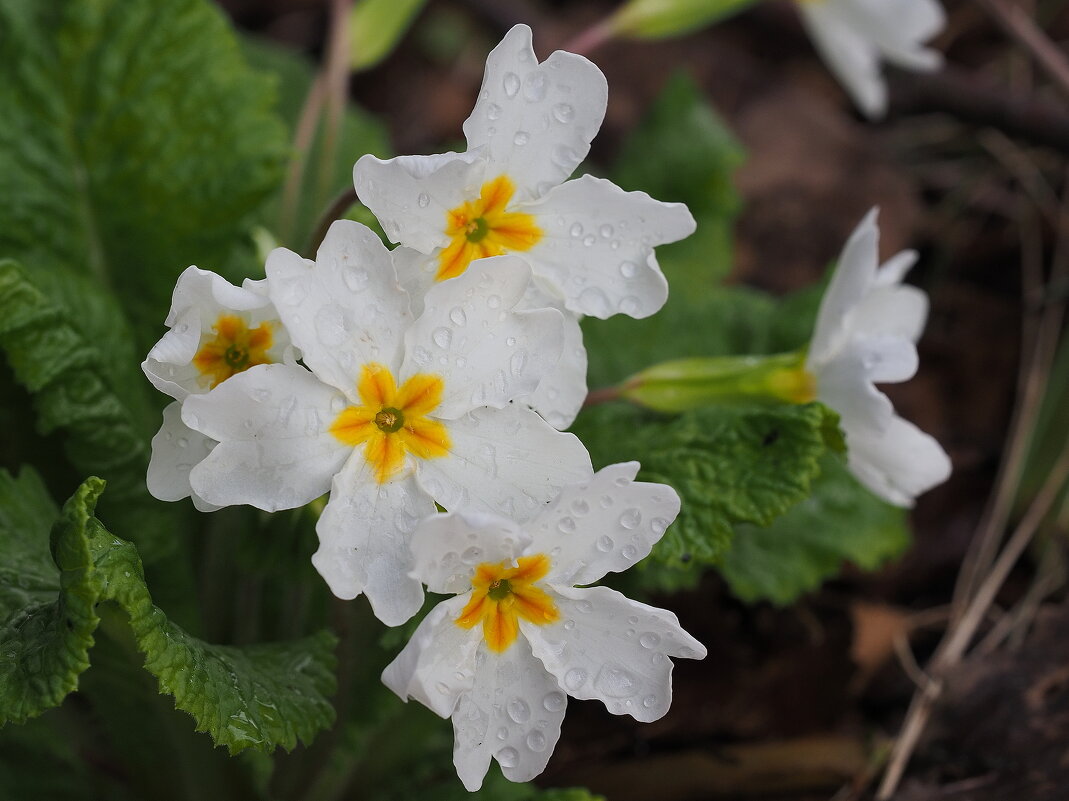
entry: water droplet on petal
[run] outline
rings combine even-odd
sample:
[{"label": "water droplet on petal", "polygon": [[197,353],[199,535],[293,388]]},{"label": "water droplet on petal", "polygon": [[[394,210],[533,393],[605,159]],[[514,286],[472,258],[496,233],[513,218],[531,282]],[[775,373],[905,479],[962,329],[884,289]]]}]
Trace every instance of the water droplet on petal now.
[{"label": "water droplet on petal", "polygon": [[432,339],[437,346],[443,349],[449,348],[452,338],[452,333],[450,329],[443,327],[439,327],[432,333]]},{"label": "water droplet on petal", "polygon": [[343,282],[351,292],[360,292],[366,288],[370,280],[369,274],[365,268],[349,265],[342,269],[342,276]]},{"label": "water droplet on petal", "polygon": [[564,683],[566,688],[573,691],[577,690],[583,686],[588,679],[588,675],[587,671],[581,668],[572,668],[564,675]]},{"label": "water droplet on petal", "polygon": [[546,749],[547,743],[545,736],[540,731],[531,731],[526,738],[526,744],[533,752],[542,752]]},{"label": "water droplet on petal", "polygon": [[626,278],[633,278],[637,273],[637,265],[630,261],[622,261],[619,266],[619,270],[622,276]]},{"label": "water droplet on petal", "polygon": [[608,317],[610,306],[608,298],[601,289],[594,287],[588,287],[580,293],[579,301],[586,312],[593,316],[600,318]]},{"label": "water droplet on petal", "polygon": [[509,768],[515,767],[518,763],[519,759],[519,755],[515,748],[507,747],[500,750],[496,755],[496,759],[502,767]]},{"label": "water droplet on petal", "polygon": [[577,499],[571,504],[572,511],[578,516],[583,516],[589,513],[590,509],[589,503],[583,499]]},{"label": "water droplet on petal", "polygon": [[575,532],[576,526],[574,519],[566,516],[560,519],[558,523],[558,529],[565,534]]},{"label": "water droplet on petal", "polygon": [[619,517],[619,523],[623,528],[630,529],[636,528],[641,522],[642,518],[641,511],[636,508],[629,508]]},{"label": "water droplet on petal", "polygon": [[514,72],[508,72],[503,76],[502,85],[507,96],[511,98],[515,96],[519,90],[520,86],[520,79]]},{"label": "water droplet on petal", "polygon": [[556,120],[561,123],[566,124],[570,122],[574,119],[574,109],[571,105],[564,103],[558,103],[553,108],[553,115]]},{"label": "water droplet on petal", "polygon": [[503,741],[508,738],[509,731],[507,727],[500,727],[497,732],[498,739]]},{"label": "water droplet on petal", "polygon": [[525,131],[518,131],[514,136],[513,141],[515,145],[519,146],[523,146],[527,144],[530,140],[530,135]]},{"label": "water droplet on petal", "polygon": [[[491,103],[487,108],[487,115],[488,119],[493,120],[499,119],[502,113],[501,107],[495,103]],[[507,84],[506,86],[506,92],[507,90]],[[513,95],[516,92],[512,92]]]},{"label": "water droplet on petal", "polygon": [[463,326],[467,324],[467,318],[465,312],[460,306],[456,306],[449,312],[449,318],[452,323],[457,326]]},{"label": "water droplet on petal", "polygon": [[603,535],[597,539],[596,544],[597,549],[603,553],[607,553],[611,551],[615,545],[614,541],[611,537]]},{"label": "water droplet on petal", "polygon": [[552,712],[557,712],[564,708],[566,703],[566,698],[563,693],[554,691],[547,694],[543,700],[543,705],[546,710]]},{"label": "water droplet on petal", "polygon": [[634,694],[635,680],[632,674],[625,669],[606,666],[600,671],[595,679],[594,685],[597,690],[604,695],[611,698],[625,698]]},{"label": "water droplet on petal", "polygon": [[522,698],[515,698],[507,703],[507,711],[510,718],[517,723],[525,723],[530,717],[530,709],[527,703]]},{"label": "water droplet on petal", "polygon": [[577,222],[572,224],[569,230],[570,235],[577,238],[583,235],[583,226]]},{"label": "water droplet on petal", "polygon": [[528,74],[524,82],[524,97],[529,102],[539,102],[545,98],[547,86],[547,81],[544,73],[536,71]]},{"label": "water droplet on petal", "polygon": [[660,636],[653,632],[646,632],[639,637],[639,644],[644,648],[651,649],[657,646],[660,642]]},{"label": "water droplet on petal", "polygon": [[425,193],[420,193],[417,200],[418,204],[420,208],[425,208],[429,205],[430,201],[429,196]]}]

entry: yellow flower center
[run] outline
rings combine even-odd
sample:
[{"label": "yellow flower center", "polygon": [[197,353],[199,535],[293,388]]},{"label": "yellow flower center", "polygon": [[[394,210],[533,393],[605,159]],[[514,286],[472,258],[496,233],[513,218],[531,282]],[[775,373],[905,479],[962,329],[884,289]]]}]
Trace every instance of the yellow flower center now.
[{"label": "yellow flower center", "polygon": [[556,622],[561,616],[550,596],[534,583],[547,576],[552,561],[544,553],[520,558],[516,567],[511,567],[508,562],[479,564],[472,579],[472,597],[455,622],[460,627],[469,629],[482,622],[484,639],[492,652],[501,653],[508,649],[518,636],[520,618],[537,625],[544,625]]},{"label": "yellow flower center", "polygon": [[234,375],[256,365],[272,363],[267,354],[273,343],[272,324],[266,321],[251,330],[239,316],[222,314],[211,329],[215,332],[214,338],[204,344],[193,358],[193,363],[201,374],[201,382],[212,388]]},{"label": "yellow flower center", "polygon": [[403,467],[406,453],[425,459],[446,456],[451,445],[446,427],[440,422],[427,417],[441,402],[444,384],[440,376],[425,374],[413,375],[398,389],[390,370],[381,364],[371,363],[363,366],[357,389],[363,404],[359,406],[350,406],[341,411],[328,430],[343,443],[355,447],[365,443],[365,459],[374,466],[377,481],[383,484]]},{"label": "yellow flower center", "polygon": [[476,259],[504,254],[511,251],[529,251],[541,238],[544,232],[536,225],[534,216],[524,213],[506,211],[508,204],[515,192],[515,185],[506,174],[483,184],[478,199],[466,202],[447,213],[445,232],[452,242],[439,254],[439,268],[436,279],[440,281],[461,275],[472,261]]}]

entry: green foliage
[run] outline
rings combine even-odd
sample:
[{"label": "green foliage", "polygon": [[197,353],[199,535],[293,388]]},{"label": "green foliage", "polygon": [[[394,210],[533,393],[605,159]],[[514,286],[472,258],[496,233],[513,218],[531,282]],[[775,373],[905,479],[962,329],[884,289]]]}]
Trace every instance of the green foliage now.
[{"label": "green foliage", "polygon": [[715,110],[706,101],[696,83],[685,73],[677,73],[667,84],[640,124],[626,139],[611,177],[622,187],[629,190],[643,190],[658,200],[684,202],[697,221],[696,233],[684,240],[658,249],[658,259],[673,267],[670,277],[685,281],[690,293],[713,288],[730,271],[732,260],[732,225],[742,203],[733,185],[732,175],[746,157],[742,147]]},{"label": "green foliage", "polygon": [[119,396],[106,381],[105,357],[73,327],[64,308],[44,296],[21,267],[9,260],[0,260],[0,350],[4,350],[17,380],[31,392],[41,434],[63,431],[66,456],[80,473],[98,473],[112,483],[107,513],[123,536],[135,538],[151,562],[173,552],[178,544],[172,510],[149,497],[144,480],[148,462],[148,440],[145,430],[135,427],[136,416],[125,401],[138,394],[128,391]]},{"label": "green foliage", "polygon": [[[299,182],[285,187],[264,212],[262,221],[278,234],[279,244],[294,250],[304,249],[319,218],[333,200],[343,192],[352,190],[352,169],[356,159],[369,152],[384,159],[391,155],[388,135],[385,127],[376,117],[349,103],[343,111],[338,135],[333,144],[328,143],[325,128],[330,121],[321,119],[307,153],[294,155],[295,160],[304,155],[303,170]],[[308,59],[283,47],[262,40],[243,38],[242,45],[245,58],[258,70],[273,77],[277,84],[279,97],[278,110],[291,132],[295,134],[315,77],[315,69]]]},{"label": "green foliage", "polygon": [[251,253],[247,234],[253,213],[278,182],[287,148],[282,127],[269,110],[272,98],[269,83],[249,71],[220,12],[203,0],[37,0],[0,0],[0,105],[6,110],[0,132],[0,252],[42,271],[66,270],[87,275],[112,289],[140,330],[142,346],[156,338],[178,273],[191,263],[223,271]]},{"label": "green foliage", "polygon": [[[89,478],[66,504],[51,533],[51,551],[59,575],[52,574],[51,586],[59,596],[49,602],[39,599],[9,612],[0,637],[0,722],[22,721],[56,705],[77,686],[79,675],[89,666],[88,652],[98,625],[97,605],[111,600],[124,610],[138,648],[144,656],[146,669],[157,678],[161,692],[174,695],[176,707],[191,714],[197,727],[233,753],[249,748],[293,748],[299,739],[306,742],[334,719],[328,696],[334,692],[333,636],[325,631],[298,641],[241,647],[210,645],[188,635],[153,604],[143,578],[142,564],[133,546],[109,533],[93,515],[104,482]],[[0,474],[0,499],[25,490],[30,498],[2,521],[3,551],[17,561],[37,568],[34,589],[38,597],[48,589],[48,578],[41,576],[43,530],[47,525],[47,500],[39,483],[25,474],[16,480]],[[20,579],[6,572],[3,580]],[[8,524],[22,527],[15,533]]]},{"label": "green foliage", "polygon": [[736,595],[747,601],[770,600],[778,604],[787,604],[837,574],[847,561],[869,571],[903,552],[910,541],[904,510],[885,503],[867,491],[852,477],[838,458],[823,459],[821,477],[814,483],[812,495],[763,528],[751,525],[738,526],[732,549],[724,557],[720,570]]},{"label": "green foliage", "polygon": [[669,484],[679,492],[684,503],[680,516],[653,551],[653,559],[676,564],[683,562],[714,563],[720,559],[731,544],[734,527],[741,523],[766,525],[808,494],[811,483],[820,472],[820,458],[829,447],[824,430],[835,417],[825,406],[815,404],[762,407],[708,407],[670,418],[658,417],[627,406],[596,407],[582,414],[574,429],[589,449],[596,467],[640,456],[642,463],[641,479]]},{"label": "green foliage", "polygon": [[426,3],[426,0],[361,0],[350,13],[349,26],[350,65],[352,70],[359,71],[375,66],[393,50],[409,28]]},{"label": "green foliage", "polygon": [[685,34],[738,12],[753,4],[758,0],[631,0],[616,12],[609,22],[610,29],[614,35],[655,39]]}]

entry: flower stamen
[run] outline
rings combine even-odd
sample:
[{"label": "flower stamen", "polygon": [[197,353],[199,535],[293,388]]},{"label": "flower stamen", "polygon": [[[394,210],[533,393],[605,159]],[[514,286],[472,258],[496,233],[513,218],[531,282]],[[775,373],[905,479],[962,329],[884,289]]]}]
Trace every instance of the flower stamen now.
[{"label": "flower stamen", "polygon": [[455,622],[459,627],[470,629],[481,622],[488,649],[496,653],[503,653],[518,637],[520,618],[537,625],[545,625],[556,622],[561,616],[549,593],[535,584],[547,575],[552,561],[544,553],[519,558],[514,568],[509,562],[480,564],[476,568],[472,580],[472,597]]}]

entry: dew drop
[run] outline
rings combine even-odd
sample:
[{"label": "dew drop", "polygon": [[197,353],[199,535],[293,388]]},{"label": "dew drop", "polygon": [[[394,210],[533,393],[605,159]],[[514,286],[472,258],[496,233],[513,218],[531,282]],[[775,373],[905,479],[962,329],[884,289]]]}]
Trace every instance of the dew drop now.
[{"label": "dew drop", "polygon": [[590,247],[594,245],[596,241],[596,237],[592,234],[589,234],[583,238],[583,246]]},{"label": "dew drop", "polygon": [[189,443],[188,439],[184,437],[179,437],[176,444],[180,448],[184,448],[188,447]]},{"label": "dew drop", "polygon": [[636,508],[629,508],[621,515],[618,522],[624,528],[629,529],[635,529],[641,523],[642,517],[640,510]]},{"label": "dew drop", "polygon": [[452,333],[450,329],[443,327],[439,327],[433,332],[432,337],[435,344],[444,350],[450,346],[452,338]]},{"label": "dew drop", "polygon": [[516,346],[517,342],[517,338],[510,336],[506,338],[506,345],[511,348]]},{"label": "dew drop", "polygon": [[500,296],[496,295],[491,295],[487,297],[487,306],[492,309],[499,308],[501,304],[501,300]]},{"label": "dew drop", "polygon": [[638,550],[632,545],[628,545],[621,550],[621,554],[625,559],[630,561],[635,560],[638,555]]},{"label": "dew drop", "polygon": [[508,738],[509,731],[507,727],[500,727],[497,732],[498,739],[503,741]]},{"label": "dew drop", "polygon": [[622,276],[626,278],[633,278],[637,273],[637,265],[630,261],[622,261],[619,266],[619,271]]},{"label": "dew drop", "polygon": [[600,497],[599,502],[602,508],[606,509],[612,506],[614,502],[613,496],[607,494]]},{"label": "dew drop", "polygon": [[594,287],[588,287],[580,293],[579,302],[586,313],[599,318],[604,318],[609,315],[610,307],[609,300],[605,294],[601,289]]},{"label": "dew drop", "polygon": [[430,201],[429,196],[425,193],[420,193],[417,199],[417,202],[420,208],[425,208],[429,205]]},{"label": "dew drop", "polygon": [[646,632],[639,637],[639,644],[644,648],[651,649],[657,646],[660,642],[660,636],[653,632]]},{"label": "dew drop", "polygon": [[571,631],[575,628],[575,624],[574,620],[568,619],[562,623],[565,630]]},{"label": "dew drop", "polygon": [[553,108],[552,112],[555,119],[562,124],[570,123],[574,118],[575,113],[574,109],[571,105],[564,103],[558,103]]},{"label": "dew drop", "polygon": [[611,237],[614,232],[614,227],[610,224],[602,224],[599,229],[599,233],[601,237],[607,239]]},{"label": "dew drop", "polygon": [[610,552],[613,548],[615,544],[613,539],[609,536],[603,535],[597,539],[596,546],[598,550],[604,553]]},{"label": "dew drop", "polygon": [[642,701],[643,706],[647,708],[652,708],[657,702],[656,696],[650,695],[644,697]]},{"label": "dew drop", "polygon": [[583,499],[577,499],[571,504],[572,512],[578,516],[583,516],[589,513],[590,509],[589,503]]},{"label": "dew drop", "polygon": [[581,668],[572,668],[564,675],[564,683],[566,688],[573,691],[577,690],[582,687],[588,679],[588,675],[587,671]]},{"label": "dew drop", "polygon": [[655,518],[650,521],[650,528],[652,533],[657,536],[663,535],[669,524],[668,520],[661,518]]},{"label": "dew drop", "polygon": [[412,356],[414,361],[421,366],[426,366],[431,361],[432,357],[429,351],[425,348],[421,346],[417,346],[413,349]]},{"label": "dew drop", "polygon": [[467,318],[465,312],[460,306],[456,306],[449,312],[449,318],[452,323],[457,326],[463,326],[467,324]]},{"label": "dew drop", "polygon": [[520,79],[514,72],[507,72],[503,77],[502,85],[505,92],[508,97],[514,97],[520,89]]},{"label": "dew drop", "polygon": [[515,698],[507,703],[507,712],[510,718],[517,723],[525,723],[530,717],[530,709],[527,703],[522,698]]},{"label": "dew drop", "polygon": [[438,682],[436,685],[436,689],[440,694],[444,695],[448,695],[450,691],[449,687],[443,682]]},{"label": "dew drop", "polygon": [[632,625],[637,625],[639,621],[638,616],[632,615],[627,618],[628,623]]},{"label": "dew drop", "polygon": [[530,136],[528,132],[524,131],[518,131],[514,136],[513,141],[516,146],[523,146],[527,144],[530,140]]},{"label": "dew drop", "polygon": [[519,759],[519,755],[515,748],[507,747],[499,751],[496,755],[496,759],[502,767],[509,768],[515,767],[518,763]]},{"label": "dew drop", "polygon": [[593,606],[591,602],[586,600],[582,600],[576,603],[576,607],[579,612],[586,614],[588,614],[593,611]]},{"label": "dew drop", "polygon": [[342,269],[342,276],[343,282],[351,292],[360,292],[366,288],[370,280],[367,270],[363,268],[350,265]]},{"label": "dew drop", "polygon": [[482,552],[480,548],[476,547],[469,547],[462,553],[460,558],[462,562],[468,565],[474,565],[479,563],[482,558]]},{"label": "dew drop", "polygon": [[545,74],[538,72],[531,72],[526,78],[524,82],[524,97],[529,102],[538,102],[544,99],[546,95],[547,86],[547,82]]},{"label": "dew drop", "polygon": [[625,698],[634,694],[635,680],[630,672],[622,668],[615,668],[606,666],[598,673],[594,683],[595,688],[605,696],[613,698]]},{"label": "dew drop", "polygon": [[[495,103],[491,103],[487,108],[487,115],[488,119],[493,120],[499,119],[502,113],[501,107]],[[515,92],[510,93],[514,94]],[[506,90],[507,92],[507,85]]]},{"label": "dew drop", "polygon": [[542,752],[546,749],[547,743],[545,736],[540,731],[531,731],[526,738],[526,743],[529,749],[535,752]]},{"label": "dew drop", "polygon": [[572,224],[569,230],[570,235],[577,238],[583,235],[583,226],[577,222]]},{"label": "dew drop", "polygon": [[575,532],[576,526],[574,519],[566,516],[560,519],[558,523],[558,529],[565,534]]}]

